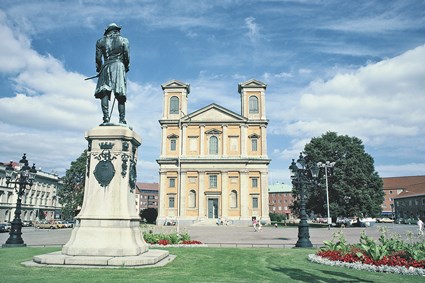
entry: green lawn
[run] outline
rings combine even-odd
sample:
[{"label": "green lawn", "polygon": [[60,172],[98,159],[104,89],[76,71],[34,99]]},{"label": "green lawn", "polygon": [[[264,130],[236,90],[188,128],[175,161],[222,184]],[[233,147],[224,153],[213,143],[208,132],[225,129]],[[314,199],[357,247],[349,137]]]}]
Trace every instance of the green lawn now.
[{"label": "green lawn", "polygon": [[406,276],[359,271],[310,263],[307,259],[308,253],[314,253],[314,249],[282,249],[250,248],[169,248],[170,253],[177,256],[175,260],[164,267],[135,269],[128,268],[110,269],[82,268],[51,268],[24,267],[21,262],[29,260],[35,255],[47,253],[58,250],[58,247],[41,248],[30,247],[26,248],[0,248],[0,282],[38,282],[42,283],[51,282],[153,282],[285,282],[307,282],[311,283],[328,282],[401,282],[405,283],[412,282],[418,282],[424,278],[416,276]]}]

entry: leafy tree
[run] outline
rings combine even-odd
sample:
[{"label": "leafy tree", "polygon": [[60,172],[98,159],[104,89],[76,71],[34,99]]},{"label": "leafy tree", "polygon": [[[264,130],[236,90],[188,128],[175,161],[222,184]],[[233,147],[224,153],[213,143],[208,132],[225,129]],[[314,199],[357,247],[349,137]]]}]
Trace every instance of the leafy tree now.
[{"label": "leafy tree", "polygon": [[286,220],[286,215],[277,213],[270,212],[269,215],[271,221],[276,222],[283,222],[281,221]]},{"label": "leafy tree", "polygon": [[[339,136],[334,132],[328,132],[320,137],[313,138],[304,148],[305,158],[308,165],[311,166],[319,162],[324,162],[328,161],[335,162],[334,168],[328,168],[328,185],[329,191],[330,213],[332,217],[343,216],[357,217],[368,216],[374,217],[380,215],[382,209],[381,205],[384,200],[383,182],[375,170],[373,158],[365,152],[364,146],[361,140],[357,137]],[[310,177],[310,184],[307,188],[307,203],[306,207],[312,212],[326,216],[326,202],[325,169],[321,167],[319,177],[316,181]]]},{"label": "leafy tree", "polygon": [[154,224],[155,224],[158,214],[158,213],[157,209],[153,208],[146,208],[140,212],[140,216],[142,219],[146,219],[147,223]]},{"label": "leafy tree", "polygon": [[76,216],[79,207],[81,207],[83,201],[86,173],[87,150],[85,150],[75,161],[71,162],[71,167],[67,170],[65,175],[62,180],[63,182],[63,186],[58,192],[59,201],[62,205],[62,214],[64,219],[71,219]]}]

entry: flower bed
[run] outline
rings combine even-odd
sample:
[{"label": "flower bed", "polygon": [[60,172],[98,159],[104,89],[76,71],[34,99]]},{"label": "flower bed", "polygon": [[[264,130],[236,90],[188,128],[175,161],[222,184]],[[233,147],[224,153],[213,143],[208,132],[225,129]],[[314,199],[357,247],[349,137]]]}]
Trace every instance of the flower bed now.
[{"label": "flower bed", "polygon": [[157,234],[153,234],[152,232],[146,233],[148,232],[144,232],[143,235],[144,238],[147,243],[154,247],[167,246],[178,247],[201,246],[207,246],[202,243],[202,242],[194,240],[191,240],[189,234],[186,232],[182,234],[175,233],[171,234],[163,234],[165,233]]},{"label": "flower bed", "polygon": [[388,237],[386,228],[381,228],[381,235],[378,242],[370,238],[363,231],[358,244],[350,245],[346,241],[342,231],[335,233],[333,240],[324,242],[325,246],[320,249],[315,255],[310,255],[309,260],[315,262],[330,265],[343,266],[358,269],[363,269],[371,271],[421,275],[425,275],[425,241],[413,241],[413,234],[407,235],[411,242],[403,242],[399,236]]},{"label": "flower bed", "polygon": [[359,262],[352,263],[339,261],[330,260],[314,254],[310,254],[308,258],[311,262],[332,266],[336,266],[354,269],[359,270],[363,270],[373,272],[382,272],[399,274],[406,275],[416,275],[425,276],[425,269],[419,268],[409,267],[409,268],[397,266],[396,267],[392,266],[384,265],[379,266],[367,264],[363,264]]}]

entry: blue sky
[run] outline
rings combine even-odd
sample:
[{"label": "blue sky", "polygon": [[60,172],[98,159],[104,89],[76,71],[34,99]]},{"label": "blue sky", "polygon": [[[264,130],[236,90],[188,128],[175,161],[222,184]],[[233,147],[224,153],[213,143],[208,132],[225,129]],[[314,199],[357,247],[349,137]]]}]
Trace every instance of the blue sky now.
[{"label": "blue sky", "polygon": [[367,151],[375,160],[375,168],[382,177],[417,175],[425,175],[425,1],[301,1],[190,1],[3,1],[0,10],[0,132],[0,161],[19,160],[23,152],[44,171],[62,174],[86,147],[84,132],[102,123],[99,101],[93,97],[95,81],[84,81],[84,77],[95,75],[94,52],[95,43],[109,23],[115,22],[122,26],[122,34],[130,40],[131,64],[128,80],[127,122],[144,139],[139,151],[138,170],[139,181],[148,182],[158,181],[158,167],[155,160],[159,157],[160,133],[159,121],[162,111],[162,84],[173,79],[191,84],[188,109],[192,112],[211,103],[216,103],[240,114],[240,99],[237,90],[238,83],[254,78],[267,84],[268,152],[270,159],[270,182],[289,182],[288,165],[310,140],[328,131],[361,138]]}]

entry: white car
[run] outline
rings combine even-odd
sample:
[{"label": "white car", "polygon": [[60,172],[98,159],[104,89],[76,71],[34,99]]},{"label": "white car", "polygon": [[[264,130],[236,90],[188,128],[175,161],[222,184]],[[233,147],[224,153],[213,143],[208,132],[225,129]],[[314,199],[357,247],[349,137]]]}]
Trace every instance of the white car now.
[{"label": "white car", "polygon": [[379,223],[393,223],[394,221],[395,220],[386,217],[384,218],[378,218],[377,221]]}]

